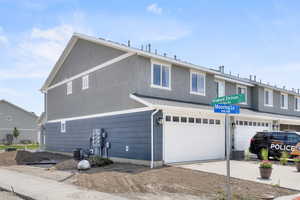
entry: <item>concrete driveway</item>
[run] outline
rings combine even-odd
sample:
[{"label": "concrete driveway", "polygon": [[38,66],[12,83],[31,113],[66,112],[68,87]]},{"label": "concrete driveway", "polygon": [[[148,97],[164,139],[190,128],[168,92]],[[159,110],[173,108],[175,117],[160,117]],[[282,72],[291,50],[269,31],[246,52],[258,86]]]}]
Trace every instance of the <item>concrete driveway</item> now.
[{"label": "concrete driveway", "polygon": [[[273,170],[272,175],[270,180],[266,180],[260,179],[258,164],[252,162],[240,161],[231,161],[231,177],[246,180],[258,182],[267,184],[278,185],[282,187],[296,190],[300,190],[300,173],[295,170],[297,169],[293,166],[287,166],[273,165]],[[175,165],[175,166],[189,169],[202,171],[222,175],[226,175],[226,161],[211,161],[213,162],[208,162],[189,164],[185,164]]]}]

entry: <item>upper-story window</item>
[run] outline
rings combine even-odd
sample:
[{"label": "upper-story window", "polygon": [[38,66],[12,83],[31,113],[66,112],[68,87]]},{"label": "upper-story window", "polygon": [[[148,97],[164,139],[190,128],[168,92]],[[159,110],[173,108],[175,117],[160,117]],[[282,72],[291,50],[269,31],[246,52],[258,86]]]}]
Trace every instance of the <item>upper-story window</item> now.
[{"label": "upper-story window", "polygon": [[216,79],[217,91],[217,97],[221,97],[225,96],[225,81],[217,80]]},{"label": "upper-story window", "polygon": [[66,90],[67,95],[73,94],[72,93],[72,81],[71,81],[67,83],[67,92]]},{"label": "upper-story window", "polygon": [[190,74],[190,93],[193,94],[201,95],[205,96],[206,77],[205,73],[203,73],[196,71],[191,71]]},{"label": "upper-story window", "polygon": [[247,104],[247,86],[237,85],[237,94],[244,94],[245,96],[245,102],[240,103],[243,104]]},{"label": "upper-story window", "polygon": [[300,111],[300,97],[295,97],[295,111]]},{"label": "upper-story window", "polygon": [[82,90],[88,89],[89,87],[89,77],[90,76],[86,75],[82,77]]},{"label": "upper-story window", "polygon": [[269,89],[265,89],[264,92],[264,105],[267,106],[273,106],[273,91]]},{"label": "upper-story window", "polygon": [[280,98],[281,108],[284,109],[288,109],[288,94],[281,93]]},{"label": "upper-story window", "polygon": [[164,89],[171,89],[170,83],[171,77],[171,66],[166,64],[154,63],[152,63],[151,72],[152,70],[151,82],[151,86],[154,87]]}]

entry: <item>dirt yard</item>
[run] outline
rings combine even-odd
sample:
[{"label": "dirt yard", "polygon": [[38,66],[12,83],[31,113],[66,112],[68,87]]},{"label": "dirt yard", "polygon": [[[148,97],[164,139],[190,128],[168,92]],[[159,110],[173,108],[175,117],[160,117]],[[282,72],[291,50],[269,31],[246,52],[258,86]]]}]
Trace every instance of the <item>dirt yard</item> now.
[{"label": "dirt yard", "polygon": [[[115,193],[155,193],[181,193],[200,197],[204,196],[213,199],[221,199],[224,195],[225,177],[220,175],[213,174],[174,167],[166,167],[150,170],[149,168],[145,167],[128,164],[115,164],[104,167],[92,169],[83,173],[76,174],[74,178],[77,185],[91,189],[97,190],[102,192]],[[275,197],[292,194],[296,192],[289,190],[274,186],[236,179],[232,179],[233,194],[235,195],[235,199],[260,199],[266,195],[271,195]]]},{"label": "dirt yard", "polygon": [[70,157],[65,155],[55,153],[43,152],[35,152],[23,151],[19,150],[19,151],[6,152],[0,153],[0,166],[22,165],[24,164],[37,162],[44,161],[59,161],[57,162],[63,161],[67,159],[70,159]]}]

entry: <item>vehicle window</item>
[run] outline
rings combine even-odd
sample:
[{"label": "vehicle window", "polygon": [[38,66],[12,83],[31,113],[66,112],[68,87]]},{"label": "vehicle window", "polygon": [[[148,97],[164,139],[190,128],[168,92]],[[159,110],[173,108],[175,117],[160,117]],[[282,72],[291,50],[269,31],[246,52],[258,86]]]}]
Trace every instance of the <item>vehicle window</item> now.
[{"label": "vehicle window", "polygon": [[200,123],[199,124],[201,123],[201,118],[196,118],[196,123]]},{"label": "vehicle window", "polygon": [[243,121],[239,121],[239,125],[243,125]]},{"label": "vehicle window", "polygon": [[277,132],[273,132],[271,135],[271,139],[278,140],[282,141],[286,139],[286,133]]},{"label": "vehicle window", "polygon": [[181,122],[186,123],[187,121],[187,117],[181,117]]},{"label": "vehicle window", "polygon": [[253,126],[256,126],[258,124],[255,122],[253,122]]},{"label": "vehicle window", "polygon": [[299,141],[299,136],[298,135],[293,133],[289,133],[287,136],[287,142],[292,143],[298,143]]},{"label": "vehicle window", "polygon": [[209,122],[209,124],[214,124],[215,123],[214,119],[210,119]]},{"label": "vehicle window", "polygon": [[259,122],[258,121],[257,126],[260,126],[262,124]]},{"label": "vehicle window", "polygon": [[189,118],[189,123],[194,123],[195,122],[195,118]]},{"label": "vehicle window", "polygon": [[171,116],[166,116],[166,121],[171,121]]},{"label": "vehicle window", "polygon": [[208,119],[203,119],[203,124],[208,124]]},{"label": "vehicle window", "polygon": [[253,122],[251,121],[249,121],[249,126],[252,126],[253,124]]},{"label": "vehicle window", "polygon": [[173,116],[173,122],[179,122],[179,117],[177,116]]},{"label": "vehicle window", "polygon": [[248,121],[244,121],[244,125],[247,126],[248,126]]},{"label": "vehicle window", "polygon": [[215,121],[217,125],[220,125],[221,124],[221,120],[217,120]]}]

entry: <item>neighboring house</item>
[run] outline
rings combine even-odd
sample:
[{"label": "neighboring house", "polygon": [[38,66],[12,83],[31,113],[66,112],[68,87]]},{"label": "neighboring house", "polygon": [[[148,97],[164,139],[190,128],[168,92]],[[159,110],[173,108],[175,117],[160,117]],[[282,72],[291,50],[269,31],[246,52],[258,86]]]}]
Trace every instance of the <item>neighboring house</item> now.
[{"label": "neighboring house", "polygon": [[248,148],[251,137],[258,131],[268,130],[293,129],[300,131],[300,92],[277,88],[257,81],[255,77],[249,79],[241,78],[224,73],[223,66],[216,70],[203,67],[153,53],[149,49],[145,51],[121,44],[75,33],[41,89],[45,96],[45,150],[71,152],[77,147],[89,148],[89,139],[95,129],[101,129],[106,131],[108,135],[108,140],[111,144],[108,154],[111,158],[126,161],[134,161],[145,164],[158,165],[165,163],[225,158],[224,114],[215,114],[210,104],[214,97],[242,93],[246,94],[246,102],[240,104],[242,114],[230,116],[233,152],[241,152]]},{"label": "neighboring house", "polygon": [[15,127],[18,129],[20,134],[16,141],[14,138],[14,143],[18,143],[22,141],[23,140],[29,140],[34,143],[38,142],[38,130],[37,121],[38,117],[32,112],[29,112],[5,100],[0,100],[0,142],[3,143],[5,142],[7,133],[8,134],[12,134]]}]

